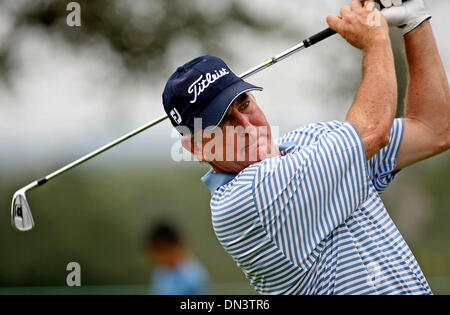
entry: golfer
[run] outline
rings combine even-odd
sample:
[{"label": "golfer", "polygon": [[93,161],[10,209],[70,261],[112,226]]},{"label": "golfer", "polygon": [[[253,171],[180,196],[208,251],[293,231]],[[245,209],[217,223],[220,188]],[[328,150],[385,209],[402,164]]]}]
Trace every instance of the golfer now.
[{"label": "golfer", "polygon": [[[198,159],[209,163],[212,168],[202,179],[211,191],[212,224],[218,239],[224,248],[233,258],[257,291],[262,294],[433,294],[414,256],[389,216],[380,196],[401,170],[412,164],[448,150],[450,143],[450,99],[448,82],[433,35],[429,19],[422,0],[409,0],[402,6],[383,10],[384,17],[368,0],[363,6],[359,0],[342,8],[340,14],[327,16],[327,23],[352,45],[363,51],[361,83],[344,121],[331,121],[311,124],[289,132],[275,142],[270,126],[251,91],[262,89],[240,80],[220,58],[209,56],[199,57],[178,68],[168,81],[163,94],[164,107],[173,125],[183,134],[182,145]],[[387,22],[402,27],[410,75],[404,119],[395,119],[397,103],[397,85],[393,55]]]}]

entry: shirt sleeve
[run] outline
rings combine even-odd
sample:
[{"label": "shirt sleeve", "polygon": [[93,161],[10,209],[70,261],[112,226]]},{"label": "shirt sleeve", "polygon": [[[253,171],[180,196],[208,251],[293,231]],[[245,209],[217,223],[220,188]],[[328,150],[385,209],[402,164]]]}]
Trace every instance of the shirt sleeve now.
[{"label": "shirt sleeve", "polygon": [[264,161],[255,176],[254,193],[255,203],[259,213],[261,222],[267,233],[277,244],[290,259],[301,265],[307,260],[311,253],[324,238],[347,219],[367,198],[369,187],[369,182],[365,152],[362,140],[356,128],[349,122],[341,122],[339,126],[321,134],[315,142],[289,154]]},{"label": "shirt sleeve", "polygon": [[395,119],[390,132],[389,144],[381,150],[368,161],[368,168],[369,176],[377,192],[380,194],[391,184],[398,174],[398,172],[394,172],[397,164],[397,158],[400,146],[402,141],[404,128],[404,119]]}]

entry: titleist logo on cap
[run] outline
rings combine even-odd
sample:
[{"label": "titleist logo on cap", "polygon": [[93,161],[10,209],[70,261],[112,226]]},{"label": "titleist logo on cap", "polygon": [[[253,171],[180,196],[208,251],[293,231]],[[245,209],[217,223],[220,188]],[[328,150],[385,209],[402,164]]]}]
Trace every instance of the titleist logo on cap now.
[{"label": "titleist logo on cap", "polygon": [[205,75],[205,79],[203,79],[203,75],[199,75],[201,76],[189,86],[188,91],[189,94],[194,94],[194,98],[189,102],[191,103],[195,103],[197,99],[197,97],[209,87],[209,86],[220,78],[230,73],[229,72],[228,70],[224,68],[219,69],[221,70],[215,70],[214,73],[206,73]]}]

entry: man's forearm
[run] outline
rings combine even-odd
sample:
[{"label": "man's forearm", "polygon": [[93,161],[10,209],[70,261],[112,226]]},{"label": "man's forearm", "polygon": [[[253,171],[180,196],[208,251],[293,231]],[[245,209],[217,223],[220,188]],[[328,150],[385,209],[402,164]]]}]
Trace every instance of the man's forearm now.
[{"label": "man's forearm", "polygon": [[410,79],[408,88],[405,114],[405,118],[415,119],[426,125],[435,132],[436,136],[448,143],[450,135],[450,97],[448,81],[433,34],[430,22],[426,21],[405,36],[405,43]]},{"label": "man's forearm", "polygon": [[[389,132],[395,117],[397,102],[397,84],[393,54],[390,40],[386,39],[372,46],[364,52],[362,80],[352,106],[347,115],[347,120],[351,121],[356,125],[362,136],[366,147],[374,147],[371,151],[366,153],[368,159],[376,153],[382,147],[387,144]],[[379,142],[378,146],[371,146],[370,142]]]}]

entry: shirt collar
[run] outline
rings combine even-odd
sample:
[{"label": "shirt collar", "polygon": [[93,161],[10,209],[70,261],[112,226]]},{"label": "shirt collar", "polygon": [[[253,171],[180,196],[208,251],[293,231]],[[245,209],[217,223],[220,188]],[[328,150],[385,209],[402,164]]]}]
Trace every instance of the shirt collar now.
[{"label": "shirt collar", "polygon": [[[235,178],[238,174],[222,173],[215,173],[213,169],[211,169],[200,179],[209,189],[212,195],[220,187],[228,183]],[[284,154],[288,152],[296,143],[284,143],[278,145],[281,153]]]},{"label": "shirt collar", "polygon": [[201,180],[209,189],[212,195],[219,187],[220,187],[226,184],[232,180],[234,179],[237,174],[223,173],[215,173],[213,169],[210,169],[201,179]]}]

